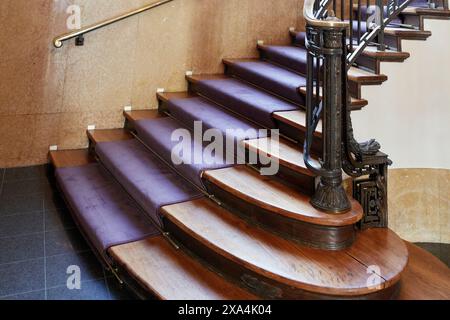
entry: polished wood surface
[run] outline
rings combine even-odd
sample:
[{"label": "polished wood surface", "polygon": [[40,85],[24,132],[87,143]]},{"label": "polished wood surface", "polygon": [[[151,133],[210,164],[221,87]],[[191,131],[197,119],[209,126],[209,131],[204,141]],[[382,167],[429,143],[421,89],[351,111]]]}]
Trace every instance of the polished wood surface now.
[{"label": "polished wood surface", "polygon": [[[295,111],[290,111],[274,112],[273,117],[277,120],[287,124],[293,127],[302,131],[305,131],[306,121],[306,115],[304,111],[302,110],[293,110]],[[321,137],[322,135],[322,121],[320,121],[314,136]]]},{"label": "polished wood surface", "polygon": [[[252,227],[239,218],[205,198],[181,204],[167,206],[162,209],[166,219],[172,223],[194,240],[202,242],[208,249],[224,257],[232,264],[238,265],[260,276],[262,280],[269,279],[286,286],[321,294],[346,296],[365,295],[390,287],[403,269],[402,263],[406,260],[405,251],[397,242],[403,243],[399,238],[386,236],[384,230],[378,229],[369,235],[361,237],[359,241],[367,241],[363,248],[368,251],[359,253],[356,248],[353,253],[347,250],[335,251],[328,251],[309,248],[291,242],[256,227]],[[378,289],[368,284],[367,266],[361,260],[369,261],[365,256],[371,256],[370,262],[390,269],[382,272],[384,278],[377,275],[373,275],[379,285]],[[377,242],[381,239],[386,244],[380,249]],[[394,256],[398,256],[398,265],[392,262]],[[361,244],[357,243],[355,247],[362,249]],[[377,232],[384,233],[377,236]]]},{"label": "polished wood surface", "polygon": [[188,92],[166,92],[162,93],[157,93],[158,100],[163,102],[167,102],[172,99],[182,99],[195,97],[195,95]]},{"label": "polished wood surface", "polygon": [[272,177],[262,176],[257,172],[244,166],[235,166],[235,167],[204,172],[203,178],[216,185],[220,188],[246,201],[254,204],[271,212],[305,222],[328,226],[341,226],[353,224],[359,221],[362,217],[363,212],[361,206],[356,201],[352,200],[352,210],[343,214],[328,214],[313,208],[309,202],[310,199],[306,195],[275,180]]},{"label": "polished wood surface", "polygon": [[377,74],[363,70],[359,68],[353,67],[351,67],[348,73],[348,77],[349,81],[355,82],[363,85],[366,84],[380,84],[385,81],[388,80],[387,76],[382,74]]},{"label": "polished wood surface", "polygon": [[376,228],[366,230],[357,234],[357,238],[354,244],[350,248],[346,249],[347,254],[348,254],[366,266],[376,266],[379,270],[379,274],[390,286],[399,281],[400,277],[408,262],[408,250],[403,240],[396,234],[388,228]]},{"label": "polished wood surface", "polygon": [[208,269],[181,250],[177,250],[172,246],[161,236],[109,248],[109,253],[118,264],[123,268],[136,280],[150,292],[161,299],[168,300],[233,300],[256,299],[255,296],[226,280]]},{"label": "polished wood surface", "polygon": [[[351,105],[352,109],[360,109],[368,104],[368,101],[364,99],[359,99],[354,97],[350,97],[351,101]],[[307,91],[306,87],[300,87],[299,90],[302,95],[306,96],[307,92]],[[322,99],[323,95],[322,94],[322,86],[319,91],[319,99]],[[316,88],[313,89],[314,95],[316,92]]]},{"label": "polished wood surface", "polygon": [[385,51],[381,51],[375,46],[369,46],[364,49],[363,54],[370,57],[379,59],[383,61],[397,61],[401,62],[410,57],[410,53],[406,52],[402,52],[386,49]]},{"label": "polished wood surface", "polygon": [[136,110],[134,111],[126,111],[125,110],[124,115],[127,120],[132,122],[147,119],[153,119],[160,118],[161,116],[158,111],[159,110]]},{"label": "polished wood surface", "polygon": [[421,40],[425,40],[432,35],[431,31],[417,30],[408,29],[400,28],[391,28],[387,27],[386,29],[385,27],[385,35],[396,36],[405,39]]},{"label": "polished wood surface", "polygon": [[90,163],[95,162],[95,160],[89,153],[89,149],[82,149],[78,150],[71,150],[51,151],[49,154],[49,158],[52,165],[56,168],[73,167],[86,165]]},{"label": "polished wood surface", "polygon": [[87,131],[88,137],[91,142],[95,144],[103,142],[120,141],[133,139],[133,137],[127,130],[123,129],[106,129],[102,130],[95,130]]},{"label": "polished wood surface", "polygon": [[422,15],[428,17],[426,18],[445,17],[450,17],[450,10],[444,9],[446,10],[439,9],[421,8],[407,7],[403,12],[402,10],[402,15]]},{"label": "polished wood surface", "polygon": [[186,79],[191,83],[195,84],[199,82],[200,81],[213,80],[228,79],[231,77],[224,75],[226,74],[196,74],[194,75],[186,76]]},{"label": "polished wood surface", "polygon": [[409,253],[409,262],[405,270],[402,275],[400,291],[397,299],[402,300],[450,300],[450,269],[442,262],[430,253],[420,248],[413,244],[406,242]]},{"label": "polished wood surface", "polygon": [[261,156],[272,159],[272,161],[278,161],[281,166],[287,167],[297,172],[311,176],[316,176],[311,171],[307,169],[303,159],[303,152],[299,146],[280,137],[277,141],[272,138],[263,138],[243,141],[243,145],[249,150]]}]

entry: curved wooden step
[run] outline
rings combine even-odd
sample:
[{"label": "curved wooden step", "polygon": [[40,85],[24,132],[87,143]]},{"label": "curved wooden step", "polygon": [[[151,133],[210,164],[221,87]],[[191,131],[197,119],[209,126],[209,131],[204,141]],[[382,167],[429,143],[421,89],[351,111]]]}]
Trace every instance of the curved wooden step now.
[{"label": "curved wooden step", "polygon": [[[376,229],[362,232],[353,246],[347,250],[329,252],[305,247],[283,239],[263,230],[249,225],[242,220],[207,199],[177,205],[165,206],[163,210],[168,230],[188,248],[206,259],[222,272],[227,273],[251,289],[267,298],[390,298],[395,290],[396,284],[407,262],[407,251],[403,241],[388,229]],[[374,268],[369,271],[368,266],[379,266]]]},{"label": "curved wooden step", "polygon": [[[359,99],[354,97],[350,97],[351,101],[351,103],[350,105],[352,110],[359,110],[363,108],[364,106],[368,105],[368,101],[364,99]],[[300,88],[299,89],[300,93],[306,97],[307,92],[307,88],[306,87],[302,87]],[[319,93],[319,98],[321,101],[323,96],[322,92],[322,88],[320,88]],[[316,89],[316,88],[315,87],[313,91],[315,95]]]},{"label": "curved wooden step", "polygon": [[[306,131],[306,116],[305,111],[301,110],[291,111],[277,112],[273,113],[273,117],[277,123],[279,129],[282,134],[298,142],[303,145],[305,137]],[[313,140],[312,151],[317,154],[321,154],[323,146],[322,141],[322,121],[320,121],[314,134],[315,139]]]},{"label": "curved wooden step", "polygon": [[177,250],[167,242],[162,236],[113,247],[109,249],[109,253],[117,264],[124,270],[144,288],[149,292],[159,299],[168,300],[238,300],[257,299],[257,297],[244,290],[228,281],[206,268],[196,260],[180,250]]},{"label": "curved wooden step", "polygon": [[409,253],[409,261],[407,266],[402,275],[400,291],[397,299],[402,300],[450,300],[450,270],[446,265],[433,255],[413,244],[406,242]]},{"label": "curved wooden step", "polygon": [[236,166],[236,167],[207,171],[203,174],[203,178],[235,196],[256,206],[277,214],[296,220],[324,226],[339,226],[352,225],[358,222],[362,217],[362,207],[354,200],[352,200],[352,210],[347,213],[341,214],[328,214],[313,208],[309,202],[309,198],[303,194],[269,177],[262,176],[258,173],[245,166]]},{"label": "curved wooden step", "polygon": [[[287,167],[297,172],[314,177],[316,176],[309,170],[307,168],[303,160],[303,152],[299,146],[286,140],[281,137],[275,140],[274,138],[267,137],[256,139],[243,141],[243,143],[247,149],[256,153],[261,154],[266,154],[271,158],[277,161],[282,165]],[[272,151],[278,147],[279,149],[275,155]]]},{"label": "curved wooden step", "polygon": [[238,215],[243,217],[251,222],[281,236],[306,245],[313,247],[331,250],[338,250],[349,246],[353,243],[355,235],[355,225],[362,217],[362,208],[356,201],[352,202],[353,208],[350,212],[339,215],[325,213],[313,208],[309,201],[309,197],[304,193],[279,181],[274,177],[261,176],[259,172],[244,166],[237,166],[229,168],[203,172],[203,180],[208,191],[221,201],[225,206]]},{"label": "curved wooden step", "polygon": [[279,166],[279,171],[277,176],[296,185],[304,192],[310,196],[314,193],[316,182],[316,177],[306,166],[304,162],[304,156],[302,150],[298,144],[295,144],[281,137],[276,138],[272,137],[271,137],[243,141],[243,144],[250,154],[257,156],[266,164],[269,159],[273,162],[278,162]]},{"label": "curved wooden step", "polygon": [[[295,128],[304,132],[306,131],[306,113],[302,110],[296,110],[294,111],[275,112],[274,115],[273,113],[274,118],[281,122],[285,123]],[[320,121],[316,131],[314,135],[319,138],[323,137],[322,136],[322,121]]]}]

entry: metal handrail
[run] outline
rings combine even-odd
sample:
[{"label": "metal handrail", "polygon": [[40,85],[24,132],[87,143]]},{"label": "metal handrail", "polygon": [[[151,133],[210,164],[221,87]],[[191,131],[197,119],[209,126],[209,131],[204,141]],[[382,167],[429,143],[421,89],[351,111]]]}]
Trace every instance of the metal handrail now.
[{"label": "metal handrail", "polygon": [[61,35],[57,37],[53,40],[53,44],[56,48],[60,48],[63,46],[63,42],[74,38],[78,38],[83,37],[83,35],[112,24],[152,9],[173,1],[174,0],[162,0],[142,7],[121,15],[114,17],[92,25],[83,28],[78,30]]}]

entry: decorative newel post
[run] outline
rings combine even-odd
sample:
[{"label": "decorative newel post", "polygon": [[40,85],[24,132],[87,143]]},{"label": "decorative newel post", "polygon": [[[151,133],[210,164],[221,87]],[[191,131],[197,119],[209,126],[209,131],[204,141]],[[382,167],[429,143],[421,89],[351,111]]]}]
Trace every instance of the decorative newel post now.
[{"label": "decorative newel post", "polygon": [[[329,30],[325,29],[322,30],[323,77],[322,81],[323,89],[323,149],[322,168],[323,172],[315,194],[311,200],[311,204],[315,207],[321,210],[332,213],[341,213],[350,210],[351,204],[343,187],[342,166],[342,117],[344,105],[343,92],[342,88],[344,84],[343,77],[343,63],[345,63],[344,36],[344,29],[338,29],[334,28]],[[331,19],[337,19],[332,16]]]}]

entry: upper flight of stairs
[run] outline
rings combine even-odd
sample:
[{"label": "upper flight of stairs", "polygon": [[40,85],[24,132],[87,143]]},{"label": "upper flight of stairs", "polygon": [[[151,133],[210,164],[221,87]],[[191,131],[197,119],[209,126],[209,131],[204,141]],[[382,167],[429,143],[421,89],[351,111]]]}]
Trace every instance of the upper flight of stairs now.
[{"label": "upper flight of stairs", "polygon": [[[305,94],[306,52],[304,48],[304,33],[291,31],[292,46],[257,45],[262,59],[226,59],[224,75],[188,75],[189,92],[158,93],[159,110],[125,111],[125,129],[87,131],[90,144],[89,150],[68,150],[49,153],[57,183],[80,229],[101,260],[143,298],[180,299],[387,299],[398,297],[408,299],[416,296],[417,287],[410,284],[414,276],[429,277],[412,264],[423,253],[408,245],[389,229],[358,230],[358,224],[363,215],[361,206],[354,200],[350,212],[337,215],[318,211],[308,203],[318,179],[303,163],[302,147],[305,134]],[[368,48],[357,63],[365,68],[352,68],[349,77],[353,109],[360,109],[369,103],[361,97],[361,86],[382,84],[388,78],[379,72],[380,61],[404,61],[410,54],[391,50],[381,52]],[[177,130],[193,137],[195,128],[206,134],[211,128],[220,133],[235,129],[226,138],[226,143],[234,149],[242,149],[244,153],[232,158],[227,148],[216,150],[214,159],[208,157],[206,143],[194,140],[189,153],[173,153],[178,141],[173,141],[172,133]],[[420,284],[425,287],[433,285],[435,289],[429,296],[445,297],[450,281],[445,275]],[[276,176],[262,176],[267,158],[278,160],[280,168]],[[313,153],[317,160],[322,148],[322,131],[320,126],[315,134]],[[395,30],[389,35],[398,40],[410,36]],[[280,129],[279,135],[261,129]],[[278,144],[280,152],[275,154],[271,147]],[[249,163],[255,154],[258,163]]]}]

